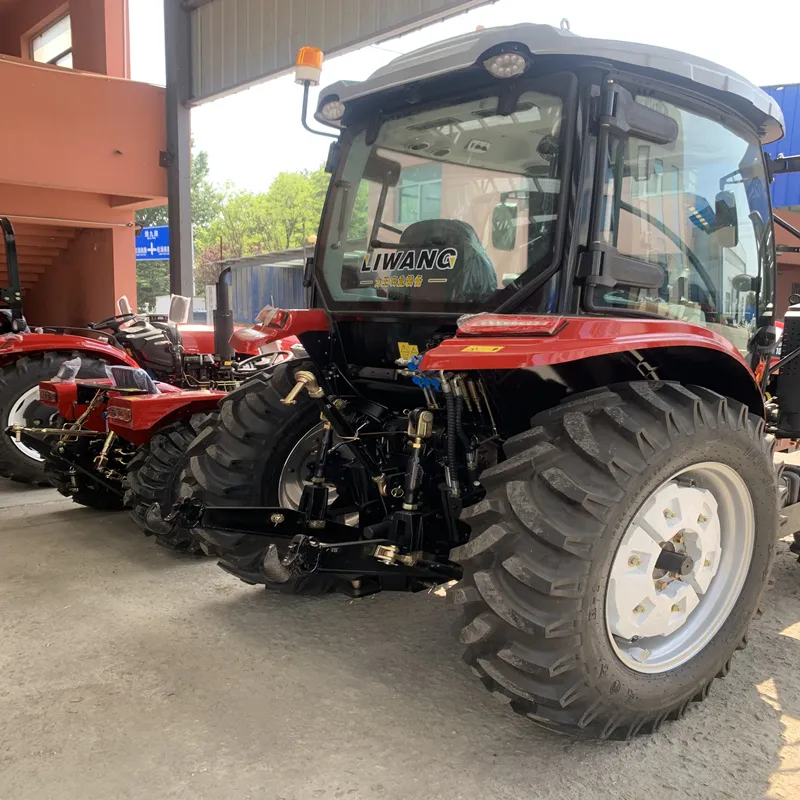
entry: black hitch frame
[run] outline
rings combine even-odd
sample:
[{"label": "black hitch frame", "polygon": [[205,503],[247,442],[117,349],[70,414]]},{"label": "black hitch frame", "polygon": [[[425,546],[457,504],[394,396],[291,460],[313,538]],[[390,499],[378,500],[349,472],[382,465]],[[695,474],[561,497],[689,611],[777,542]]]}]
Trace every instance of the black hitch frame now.
[{"label": "black hitch frame", "polygon": [[[25,431],[15,431],[11,428],[7,428],[5,432],[8,436],[15,439],[19,436],[19,441],[37,452],[45,459],[76,470],[111,492],[121,497],[125,494],[121,486],[116,485],[97,472],[92,461],[87,464],[85,460],[67,455],[67,448],[57,444],[52,444]],[[97,434],[97,438],[103,438],[103,434]],[[69,431],[65,431],[65,435],[69,435]]]},{"label": "black hitch frame", "polygon": [[[419,558],[413,563],[387,563],[375,557],[379,547],[396,547],[396,542],[386,538],[358,538],[376,534],[368,527],[363,529],[328,520],[310,519],[301,511],[279,507],[232,507],[204,506],[188,497],[176,505],[164,521],[188,528],[200,527],[226,533],[264,537],[264,555],[260,567],[271,582],[285,582],[293,577],[315,573],[338,575],[343,578],[358,579],[367,576],[378,578],[401,578],[419,582],[421,589],[426,584],[436,584],[460,578],[461,568],[450,562],[440,562],[430,557]],[[282,559],[277,556],[277,545],[283,545],[286,551]],[[224,558],[220,565],[225,567]]]}]

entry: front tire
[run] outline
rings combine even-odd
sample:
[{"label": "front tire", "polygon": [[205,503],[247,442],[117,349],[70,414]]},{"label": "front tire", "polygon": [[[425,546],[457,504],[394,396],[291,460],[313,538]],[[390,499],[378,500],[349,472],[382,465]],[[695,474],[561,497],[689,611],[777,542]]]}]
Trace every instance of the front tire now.
[{"label": "front tire", "polygon": [[[505,445],[507,460],[482,474],[487,497],[462,515],[472,529],[471,540],[451,555],[464,566],[464,579],[454,590],[454,600],[464,606],[465,659],[487,688],[509,702],[514,710],[549,728],[601,738],[625,738],[656,730],[665,719],[680,718],[692,701],[704,700],[715,677],[727,674],[733,652],[744,645],[748,628],[768,579],[778,531],[778,494],[770,444],[765,440],[763,422],[739,403],[702,388],[662,382],[635,382],[583,394],[534,417],[532,430],[511,438]],[[678,504],[656,509],[654,520],[681,526],[674,536],[688,543],[711,515],[688,510],[697,500],[711,496],[720,516],[719,567],[692,608],[682,606],[681,593],[665,610],[688,614],[682,625],[700,624],[696,634],[703,647],[682,646],[681,628],[666,616],[642,637],[631,636],[629,624],[639,624],[653,612],[662,592],[687,591],[683,581],[655,569],[647,554],[655,538],[666,548],[666,540],[643,517],[665,499],[665,486]],[[643,580],[653,582],[641,601],[619,602],[627,567],[644,570]],[[694,580],[716,557],[707,552],[685,581]],[[745,534],[736,539],[734,517],[752,515]],[[645,535],[641,555],[625,549],[638,534]],[[749,566],[737,580],[735,564],[748,557]],[[730,574],[723,572],[723,563],[732,565]]]},{"label": "front tire", "polygon": [[[37,453],[16,442],[4,433],[11,424],[41,425],[56,413],[54,409],[40,404],[38,400],[38,384],[54,377],[63,362],[75,357],[76,353],[46,352],[34,355],[22,357],[0,368],[0,475],[17,482],[38,485],[51,485],[45,474],[44,463]],[[105,361],[79,353],[82,360],[79,378],[106,377]]]},{"label": "front tire", "polygon": [[217,414],[195,414],[191,418],[173,423],[154,434],[150,441],[139,448],[128,466],[126,482],[125,503],[131,509],[130,516],[145,534],[154,536],[158,544],[172,550],[183,550],[197,553],[202,552],[191,532],[178,526],[166,535],[150,527],[146,514],[153,504],[158,503],[164,514],[170,510],[177,497],[179,479],[188,457],[187,452],[194,439],[216,418]]}]

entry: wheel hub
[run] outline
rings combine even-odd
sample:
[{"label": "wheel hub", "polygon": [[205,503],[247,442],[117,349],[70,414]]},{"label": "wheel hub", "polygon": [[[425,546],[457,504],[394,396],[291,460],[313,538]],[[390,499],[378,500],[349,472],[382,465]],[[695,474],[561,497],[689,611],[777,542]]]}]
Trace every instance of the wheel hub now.
[{"label": "wheel hub", "polygon": [[727,618],[744,583],[753,547],[754,512],[750,493],[737,473],[725,465],[708,463],[685,470],[662,485],[646,499],[624,533],[612,565],[606,597],[606,622],[613,646],[621,660],[637,671],[658,672],[673,668],[699,652]]}]

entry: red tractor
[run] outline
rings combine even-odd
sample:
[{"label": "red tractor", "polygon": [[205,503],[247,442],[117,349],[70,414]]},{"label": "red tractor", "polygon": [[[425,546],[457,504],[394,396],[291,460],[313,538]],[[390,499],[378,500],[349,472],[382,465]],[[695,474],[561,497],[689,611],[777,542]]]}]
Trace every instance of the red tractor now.
[{"label": "red tractor", "polygon": [[[273,310],[260,327],[266,340],[296,334],[309,355],[256,376],[223,399],[220,414],[189,447],[181,501],[164,519],[182,524],[236,577],[290,593],[338,590],[354,598],[382,590],[419,590],[445,586],[464,614],[460,636],[471,671],[515,711],[551,729],[603,738],[649,733],[706,697],[715,678],[727,674],[735,651],[742,648],[768,579],[779,533],[800,529],[798,490],[773,465],[774,437],[800,437],[800,324],[787,317],[780,361],[772,365],[776,265],[769,186],[774,173],[800,169],[798,158],[767,159],[761,145],[783,136],[782,112],[763,91],[721,66],[662,48],[585,38],[542,25],[485,29],[400,57],[362,82],[339,82],[322,91],[315,119],[339,132],[327,161],[332,177],[309,277],[310,310]],[[775,396],[766,408],[764,389],[780,367]]]},{"label": "red tractor", "polygon": [[[145,369],[154,379],[184,388],[232,385],[231,370],[235,367],[247,370],[260,362],[260,351],[244,338],[236,353],[228,343],[233,330],[227,282],[227,270],[223,272],[218,285],[219,307],[215,312],[215,326],[186,324],[189,299],[175,296],[168,316],[139,316],[132,313],[125,297],[119,301],[119,314],[83,328],[49,327],[30,330],[24,317],[14,234],[10,221],[1,217],[11,288],[0,290],[0,298],[9,308],[0,310],[0,432],[11,426],[38,427],[49,424],[52,412],[39,401],[39,381],[52,379],[64,362],[80,357],[80,378],[107,378],[107,366],[120,365]],[[43,461],[36,451],[15,437],[0,436],[0,475],[20,482],[46,484]]]}]

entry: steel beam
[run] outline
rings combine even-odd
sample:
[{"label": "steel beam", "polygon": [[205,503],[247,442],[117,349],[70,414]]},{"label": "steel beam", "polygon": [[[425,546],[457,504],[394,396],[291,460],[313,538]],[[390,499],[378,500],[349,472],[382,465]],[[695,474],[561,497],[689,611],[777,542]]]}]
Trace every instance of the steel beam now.
[{"label": "steel beam", "polygon": [[180,0],[164,0],[164,16],[166,49],[166,99],[167,149],[163,160],[167,169],[170,246],[170,287],[172,293],[192,297],[194,293],[191,196],[191,132],[189,100],[191,74],[189,17]]}]

